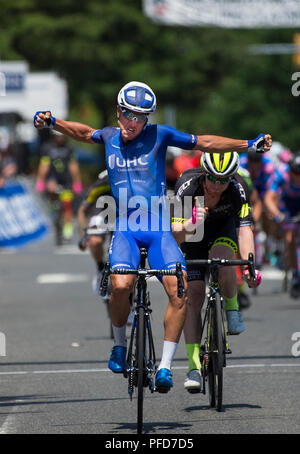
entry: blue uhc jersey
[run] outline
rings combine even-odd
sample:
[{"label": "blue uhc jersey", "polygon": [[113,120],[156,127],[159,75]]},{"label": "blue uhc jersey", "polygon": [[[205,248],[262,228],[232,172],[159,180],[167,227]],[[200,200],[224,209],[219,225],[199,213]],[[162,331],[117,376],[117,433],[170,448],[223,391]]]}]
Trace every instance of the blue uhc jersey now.
[{"label": "blue uhc jersey", "polygon": [[165,162],[167,147],[172,146],[184,149],[193,149],[197,142],[197,137],[192,135],[181,132],[169,126],[163,125],[155,125],[147,124],[139,135],[133,140],[125,144],[122,139],[120,129],[113,127],[107,127],[101,130],[96,130],[92,136],[92,140],[96,143],[105,145],[106,157],[106,163],[112,194],[116,202],[117,208],[117,213],[120,206],[123,202],[123,194],[127,194],[127,201],[134,196],[142,196],[148,205],[144,208],[149,212],[151,211],[151,198],[164,196],[166,192]]}]

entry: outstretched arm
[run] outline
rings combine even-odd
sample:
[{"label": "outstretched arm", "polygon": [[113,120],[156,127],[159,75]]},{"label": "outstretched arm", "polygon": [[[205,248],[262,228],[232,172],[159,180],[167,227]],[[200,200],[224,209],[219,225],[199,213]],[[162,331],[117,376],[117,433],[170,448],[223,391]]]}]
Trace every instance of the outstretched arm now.
[{"label": "outstretched arm", "polygon": [[197,143],[194,149],[198,149],[204,152],[213,153],[217,152],[222,153],[231,151],[235,151],[239,153],[250,151],[251,152],[258,152],[262,153],[270,150],[272,144],[272,140],[271,135],[267,134],[260,134],[256,139],[252,140],[241,140],[228,138],[219,136],[209,135],[203,135],[197,136]]},{"label": "outstretched arm", "polygon": [[69,121],[64,120],[56,118],[53,121],[53,117],[51,116],[51,112],[47,111],[48,112],[37,112],[34,118],[34,124],[37,129],[42,129],[45,127],[45,123],[50,122],[53,129],[63,134],[68,136],[74,140],[81,142],[90,143],[94,143],[91,138],[93,133],[96,130],[87,125],[81,123]]},{"label": "outstretched arm", "polygon": [[81,142],[88,143],[94,143],[91,138],[92,135],[95,130],[87,125],[81,123],[56,119],[56,123],[54,129],[68,136],[74,140]]}]

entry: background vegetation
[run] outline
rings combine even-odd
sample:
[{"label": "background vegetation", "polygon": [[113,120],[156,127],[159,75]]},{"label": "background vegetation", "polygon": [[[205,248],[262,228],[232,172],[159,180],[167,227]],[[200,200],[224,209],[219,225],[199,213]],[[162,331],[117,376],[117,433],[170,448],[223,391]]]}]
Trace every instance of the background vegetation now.
[{"label": "background vegetation", "polygon": [[70,118],[86,122],[98,128],[115,123],[116,96],[121,86],[131,80],[141,80],[149,84],[157,94],[159,103],[157,122],[165,122],[164,109],[170,105],[176,109],[176,128],[193,133],[210,133],[239,138],[253,138],[260,132],[271,132],[275,140],[282,142],[294,151],[300,148],[300,130],[299,126],[300,98],[291,95],[292,73],[298,70],[293,64],[292,55],[272,56],[254,56],[249,54],[248,45],[263,43],[292,43],[295,30],[256,30],[250,31],[203,28],[172,27],[153,24],[143,13],[141,0],[86,0],[82,2],[71,0],[15,0],[11,2],[0,0],[0,57],[4,60],[26,59],[30,65],[30,70],[53,70],[68,81],[70,102]]}]

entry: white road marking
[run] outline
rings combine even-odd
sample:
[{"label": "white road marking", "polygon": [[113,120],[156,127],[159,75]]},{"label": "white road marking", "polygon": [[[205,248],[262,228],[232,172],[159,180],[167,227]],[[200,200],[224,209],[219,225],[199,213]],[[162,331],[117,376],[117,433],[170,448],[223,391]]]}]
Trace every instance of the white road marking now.
[{"label": "white road marking", "polygon": [[[49,370],[38,370],[16,371],[4,371],[0,372],[0,376],[3,375],[27,375],[50,374],[60,374],[83,373],[91,373],[112,372],[107,368],[96,368],[92,369],[71,369]],[[296,363],[280,363],[264,364],[266,363],[258,364],[250,364],[230,365],[226,366],[226,369],[233,368],[262,368],[283,367],[281,368],[290,367],[300,367],[300,362]],[[171,368],[174,370],[188,369],[188,366],[175,366]]]},{"label": "white road marking", "polygon": [[10,255],[15,254],[17,253],[17,249],[15,248],[2,248],[0,252],[1,255]]},{"label": "white road marking", "polygon": [[[98,368],[96,369],[76,369],[56,370],[52,370],[12,371],[0,372],[0,375],[19,375],[60,374],[83,373],[91,373],[112,372],[107,368]],[[16,406],[13,407],[12,411],[6,418],[4,422],[0,428],[0,434],[17,433],[16,422],[16,416],[15,412],[17,412],[18,408],[17,404],[22,402],[22,399],[15,399]],[[266,363],[258,364],[246,364],[228,365],[227,368],[265,368],[280,367],[284,368],[291,367],[300,367],[300,362],[298,363],[278,363],[264,364]],[[188,369],[188,366],[174,366],[173,369],[175,370]]]},{"label": "white road marking", "polygon": [[16,408],[18,407],[14,407],[12,411],[6,418],[4,422],[0,428],[0,434],[6,434],[13,433],[17,433],[15,422],[16,418],[15,414],[12,412],[16,411]]},{"label": "white road marking", "polygon": [[84,251],[79,250],[78,246],[76,245],[64,245],[59,247],[58,247],[54,250],[54,254],[57,255],[77,255],[81,256],[85,254],[89,254],[89,250],[87,249]]},{"label": "white road marking", "polygon": [[0,372],[0,375],[24,375],[45,374],[58,374],[67,373],[65,374],[74,373],[89,373],[98,372],[96,373],[102,372],[106,372],[110,370],[107,368],[100,368],[98,369],[72,369],[52,370],[42,370],[22,371],[14,371]]},{"label": "white road marking", "polygon": [[87,274],[79,274],[57,273],[53,273],[51,274],[42,274],[37,277],[36,281],[40,284],[52,284],[76,282],[78,283],[81,282],[86,282],[90,280],[90,276]]},{"label": "white road marking", "polygon": [[262,269],[261,273],[262,275],[262,280],[281,280],[283,279],[285,274],[284,271],[278,269],[272,268],[268,269]]}]

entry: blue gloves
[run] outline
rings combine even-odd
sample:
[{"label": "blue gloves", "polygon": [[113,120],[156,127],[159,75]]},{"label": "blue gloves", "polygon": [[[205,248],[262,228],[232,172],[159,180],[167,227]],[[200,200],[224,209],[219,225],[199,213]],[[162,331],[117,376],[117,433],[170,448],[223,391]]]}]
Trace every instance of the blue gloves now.
[{"label": "blue gloves", "polygon": [[38,117],[38,114],[41,113],[45,114],[48,112],[50,113],[50,117],[44,122],[44,128],[48,128],[52,129],[54,126],[56,122],[56,118],[52,116],[51,111],[37,111],[34,116],[33,122],[35,127],[37,127],[36,125],[36,121]]},{"label": "blue gloves", "polygon": [[248,152],[260,153],[264,153],[264,138],[265,134],[259,134],[259,135],[256,139],[252,140],[248,140]]}]

